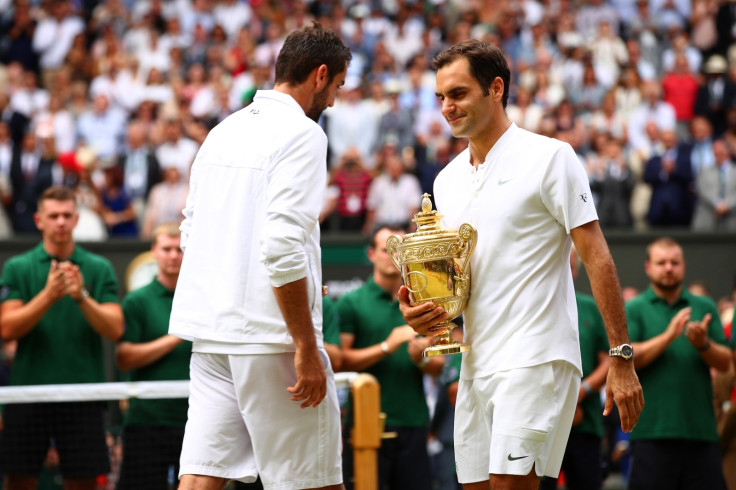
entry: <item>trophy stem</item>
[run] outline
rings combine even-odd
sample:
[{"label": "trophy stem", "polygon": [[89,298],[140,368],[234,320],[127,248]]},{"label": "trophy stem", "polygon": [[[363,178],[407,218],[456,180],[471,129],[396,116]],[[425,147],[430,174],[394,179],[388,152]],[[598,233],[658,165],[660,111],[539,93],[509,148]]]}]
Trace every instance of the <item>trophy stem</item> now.
[{"label": "trophy stem", "polygon": [[449,321],[437,325],[443,328],[442,332],[435,336],[436,341],[433,345],[426,348],[421,355],[424,357],[432,357],[440,355],[449,355],[470,351],[470,346],[463,342],[459,342],[452,339],[452,330],[457,327],[453,322]]}]

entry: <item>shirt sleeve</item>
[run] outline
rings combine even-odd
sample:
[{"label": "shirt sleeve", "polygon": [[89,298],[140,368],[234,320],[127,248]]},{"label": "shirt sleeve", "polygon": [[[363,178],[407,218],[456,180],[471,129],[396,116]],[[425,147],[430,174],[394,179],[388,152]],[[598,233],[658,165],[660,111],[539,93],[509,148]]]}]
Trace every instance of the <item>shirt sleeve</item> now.
[{"label": "shirt sleeve", "polygon": [[354,308],[351,307],[349,296],[342,296],[338,301],[336,305],[336,312],[340,333],[344,333],[355,334],[355,313]]},{"label": "shirt sleeve", "polygon": [[0,304],[6,300],[19,299],[26,301],[22,294],[19,280],[21,276],[14,261],[7,261],[3,269],[2,274],[0,277]]},{"label": "shirt sleeve", "polygon": [[563,144],[553,155],[546,173],[541,183],[541,194],[544,204],[552,215],[565,229],[568,234],[574,228],[598,219],[590,188],[588,177],[583,166],[569,144]]},{"label": "shirt sleeve", "polygon": [[325,296],[323,299],[323,334],[325,343],[334,345],[341,346],[340,337],[340,328],[334,302],[329,297]]},{"label": "shirt sleeve", "polygon": [[143,326],[141,315],[142,312],[135,299],[135,296],[128,295],[124,300],[122,305],[125,324],[124,334],[120,340],[130,342],[137,343],[141,341]]},{"label": "shirt sleeve", "polygon": [[326,138],[322,130],[315,126],[315,130],[303,131],[284,145],[282,153],[276,155],[269,172],[266,194],[266,216],[261,239],[260,260],[266,267],[272,284],[275,288],[306,277],[310,265],[305,245],[317,225],[326,187]]}]

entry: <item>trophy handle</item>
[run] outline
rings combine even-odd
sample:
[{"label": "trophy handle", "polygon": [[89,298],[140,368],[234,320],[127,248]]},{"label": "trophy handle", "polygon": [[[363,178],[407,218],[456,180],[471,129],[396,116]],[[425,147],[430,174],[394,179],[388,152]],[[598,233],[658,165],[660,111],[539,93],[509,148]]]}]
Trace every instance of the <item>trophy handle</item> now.
[{"label": "trophy handle", "polygon": [[463,223],[458,230],[458,236],[461,243],[466,249],[466,253],[464,254],[464,262],[460,263],[463,273],[467,272],[467,267],[477,242],[477,230],[471,225],[467,223]]},{"label": "trophy handle", "polygon": [[392,235],[387,239],[386,244],[387,251],[391,260],[397,268],[397,269],[402,270],[398,260],[398,245],[403,241],[403,237],[396,235]]}]

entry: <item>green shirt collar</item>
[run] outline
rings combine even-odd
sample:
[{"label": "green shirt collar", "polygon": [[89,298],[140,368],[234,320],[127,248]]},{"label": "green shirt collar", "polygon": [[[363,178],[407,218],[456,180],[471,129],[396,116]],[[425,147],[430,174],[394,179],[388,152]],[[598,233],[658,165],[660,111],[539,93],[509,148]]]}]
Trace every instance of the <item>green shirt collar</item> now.
[{"label": "green shirt collar", "polygon": [[[689,293],[683,286],[680,297],[672,304],[672,308],[682,305],[690,305],[693,295]],[[647,289],[643,294],[644,298],[648,300],[648,302],[653,303],[658,303],[668,304],[664,299],[660,297],[655,293],[650,285]]]},{"label": "green shirt collar", "polygon": [[393,295],[389,292],[379,286],[375,281],[372,274],[368,278],[366,282],[366,286],[373,296],[385,299],[389,301],[393,301]]},{"label": "green shirt collar", "polygon": [[[58,257],[49,254],[45,249],[42,241],[34,248],[33,252],[39,262],[44,263],[49,263],[53,260],[59,260]],[[81,248],[75,245],[74,249],[72,253],[67,260],[77,265],[81,265],[84,262],[86,254]]]},{"label": "green shirt collar", "polygon": [[156,277],[154,277],[150,284],[152,292],[159,296],[164,297],[174,297],[174,291],[167,288],[162,284],[158,281]]}]

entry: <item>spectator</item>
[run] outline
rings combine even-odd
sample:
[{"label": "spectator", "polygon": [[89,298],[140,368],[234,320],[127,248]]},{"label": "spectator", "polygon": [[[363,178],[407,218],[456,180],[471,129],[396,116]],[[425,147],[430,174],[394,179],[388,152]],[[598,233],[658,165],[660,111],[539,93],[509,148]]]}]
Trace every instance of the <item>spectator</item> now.
[{"label": "spectator", "polygon": [[695,113],[695,105],[698,89],[698,81],[688,67],[688,61],[684,53],[679,53],[675,55],[672,69],[667,72],[662,81],[663,95],[663,101],[670,104],[674,109],[677,122],[677,129],[679,138],[684,141],[688,140],[690,135],[689,130],[690,123]]},{"label": "spectator", "polygon": [[0,48],[0,61],[7,65],[16,62],[20,63],[25,70],[36,72],[38,68],[38,58],[33,48],[33,39],[37,23],[33,17],[31,11],[31,3],[27,1],[16,1],[14,6],[14,10],[12,18],[4,18],[0,19],[0,37],[7,36],[7,44]]},{"label": "spectator", "polygon": [[70,0],[54,0],[46,6],[48,10],[46,17],[38,23],[33,36],[33,48],[39,56],[39,62],[44,86],[53,87],[53,77],[62,66],[76,36],[85,30],[84,20],[73,12]]},{"label": "spectator", "polygon": [[666,130],[662,132],[663,154],[652,157],[647,163],[644,173],[644,181],[652,186],[652,194],[647,219],[650,226],[658,227],[677,226],[689,226],[692,216],[692,197],[690,193],[690,187],[693,180],[691,160],[691,150],[688,145],[678,144],[676,132],[672,130]]},{"label": "spectator", "polygon": [[334,159],[329,165],[334,166],[339,156],[344,154],[349,148],[354,147],[359,151],[361,158],[364,162],[370,162],[378,135],[379,118],[362,100],[361,80],[355,76],[348,76],[342,88],[334,107],[328,109],[325,113],[330,151]]},{"label": "spectator", "polygon": [[[603,457],[602,452],[604,432],[600,392],[606,381],[609,363],[609,346],[604,324],[593,297],[576,292],[575,295],[578,314],[578,327],[583,373],[572,429],[566,446],[562,464],[566,485],[569,490],[594,490],[603,488]],[[570,255],[570,263],[573,280],[577,279],[581,263],[574,246]],[[557,486],[557,479],[544,477],[539,490],[554,490]]]},{"label": "spectator", "polygon": [[627,131],[629,142],[633,149],[640,151],[644,150],[652,145],[652,141],[648,139],[645,129],[648,122],[654,122],[661,131],[667,130],[675,128],[676,115],[673,107],[668,103],[661,100],[661,84],[657,81],[646,81],[641,84],[642,103],[630,114]]},{"label": "spectator", "polygon": [[403,109],[399,103],[399,99],[402,89],[400,82],[396,80],[390,80],[385,83],[385,91],[389,99],[389,109],[380,116],[378,126],[378,136],[376,143],[378,149],[388,142],[390,142],[400,148],[409,147],[414,145],[414,140],[413,125],[414,121],[410,112]]},{"label": "spectator", "polygon": [[33,132],[27,132],[23,138],[22,143],[13,149],[10,177],[13,192],[10,215],[14,231],[19,234],[37,234],[37,226],[35,222],[35,214],[37,210],[37,203],[43,192],[55,183],[55,161],[53,152],[44,151],[36,136]]},{"label": "spectator", "polygon": [[713,127],[714,134],[717,138],[722,135],[726,128],[726,115],[727,109],[736,103],[736,86],[728,75],[728,63],[723,56],[716,54],[709,57],[702,69],[706,77],[699,87],[695,104],[695,113],[707,117]]},{"label": "spectator", "polygon": [[[53,187],[44,192],[39,199],[36,223],[42,235],[42,242],[31,250],[8,260],[4,265],[0,281],[4,292],[0,309],[0,332],[4,342],[19,340],[10,380],[11,385],[29,385],[104,382],[105,377],[102,337],[115,342],[123,334],[123,315],[119,304],[115,272],[107,259],[91,253],[74,243],[72,235],[78,216],[73,193],[65,188]],[[65,484],[70,488],[94,488],[96,476],[110,472],[103,420],[103,404],[92,402],[36,403],[5,406],[3,444],[0,450],[1,466],[9,472],[6,477],[6,488],[34,488],[46,454],[53,440],[59,453]]]},{"label": "spectator", "polygon": [[57,154],[72,152],[75,147],[76,134],[74,120],[71,113],[63,106],[64,102],[59,93],[51,93],[47,108],[36,113],[33,119],[32,123],[39,139],[53,137],[55,144],[55,150]]},{"label": "spectator", "polygon": [[101,209],[101,216],[107,228],[108,237],[117,238],[138,238],[139,232],[136,213],[133,207],[131,198],[124,187],[124,170],[113,162],[104,169],[104,186],[100,189]]},{"label": "spectator", "polygon": [[132,200],[133,207],[141,222],[145,212],[145,205],[151,190],[161,179],[161,169],[155,154],[148,145],[146,127],[142,122],[134,121],[128,125],[127,136],[127,143],[116,164],[123,170],[123,188]]},{"label": "spectator", "polygon": [[412,217],[418,212],[421,201],[421,187],[416,176],[406,172],[405,164],[402,156],[394,154],[386,156],[385,165],[385,171],[371,182],[366,203],[367,209],[366,220],[362,232],[367,235],[372,234],[374,227],[385,225],[406,229],[410,226]]},{"label": "spectator", "polygon": [[713,140],[713,132],[712,127],[708,119],[703,116],[695,116],[691,122],[691,134],[693,147],[691,157],[693,175],[696,179],[700,171],[715,164],[715,159],[712,148]]},{"label": "spectator", "polygon": [[713,152],[715,159],[715,165],[701,170],[695,180],[697,200],[692,225],[693,230],[702,231],[712,231],[721,230],[736,231],[736,166],[728,150],[725,141],[716,139],[713,143]]},{"label": "spectator", "polygon": [[101,93],[93,97],[93,106],[78,117],[77,132],[78,138],[77,145],[82,144],[92,149],[98,157],[105,159],[114,159],[119,156],[125,132],[125,115],[120,109],[110,106],[108,97]]},{"label": "spectator", "polygon": [[[363,286],[342,296],[337,302],[337,314],[339,319],[345,370],[367,372],[375,376],[381,387],[381,411],[387,415],[385,430],[398,433],[396,438],[384,440],[379,449],[379,487],[400,490],[425,490],[430,488],[430,465],[426,447],[428,434],[429,414],[424,392],[423,373],[439,374],[444,363],[442,356],[422,359],[422,352],[431,339],[427,337],[418,337],[412,328],[405,324],[398,307],[397,294],[402,282],[401,273],[394,265],[386,249],[386,239],[393,234],[404,234],[400,229],[382,227],[373,234],[368,256],[373,266],[372,274]],[[351,481],[350,474],[352,452],[348,445],[344,451],[345,482]]]},{"label": "spectator", "polygon": [[338,192],[334,206],[337,216],[337,229],[344,231],[358,231],[363,228],[366,218],[366,202],[371,182],[372,176],[365,167],[357,149],[352,148],[340,158],[340,163],[332,177],[332,181]]},{"label": "spectator", "polygon": [[[168,327],[174,293],[182,261],[183,254],[180,248],[180,233],[177,222],[159,225],[152,234],[151,252],[157,264],[157,274],[149,284],[129,293],[122,303],[126,329],[116,348],[115,357],[118,368],[127,373],[127,378],[132,381],[188,380],[191,343],[168,334]],[[123,460],[117,490],[163,489],[167,487],[170,468],[174,467],[174,475],[178,475],[179,460],[187,417],[188,399],[143,399],[133,398],[125,415],[123,434]]]},{"label": "spectator", "polygon": [[68,183],[73,190],[77,204],[78,221],[72,235],[76,241],[91,242],[105,241],[109,237],[102,215],[102,203],[99,191],[91,175],[96,169],[98,162],[93,158],[92,162],[83,165],[70,179]]},{"label": "spectator", "polygon": [[611,227],[630,227],[632,222],[630,211],[630,202],[634,184],[634,177],[624,156],[620,142],[612,138],[607,138],[603,144],[601,159],[598,159],[599,166],[594,171],[590,180],[591,191],[598,194],[600,198],[597,208],[601,227],[605,229]]},{"label": "spectator", "polygon": [[182,121],[177,118],[171,118],[165,122],[164,133],[164,141],[156,150],[155,154],[163,171],[172,167],[177,167],[179,177],[183,179],[188,179],[190,168],[198,149],[197,143],[189,138],[182,135]]},{"label": "spectator", "polygon": [[[671,238],[660,238],[648,245],[645,270],[650,282],[649,288],[626,305],[628,325],[635,354],[634,362],[644,391],[648,393],[647,406],[631,434],[632,464],[628,488],[633,490],[657,488],[694,488],[725,489],[714,411],[710,368],[723,372],[729,369],[731,356],[716,307],[712,300],[695,296],[683,289],[685,262],[681,246]],[[687,390],[673,389],[677,386],[687,386]]]},{"label": "spectator", "polygon": [[167,222],[181,222],[184,218],[182,211],[186,204],[189,187],[188,183],[181,178],[178,167],[173,166],[162,169],[162,181],[154,185],[151,190],[146,208],[141,234],[141,238],[150,240],[153,230],[158,226]]}]

